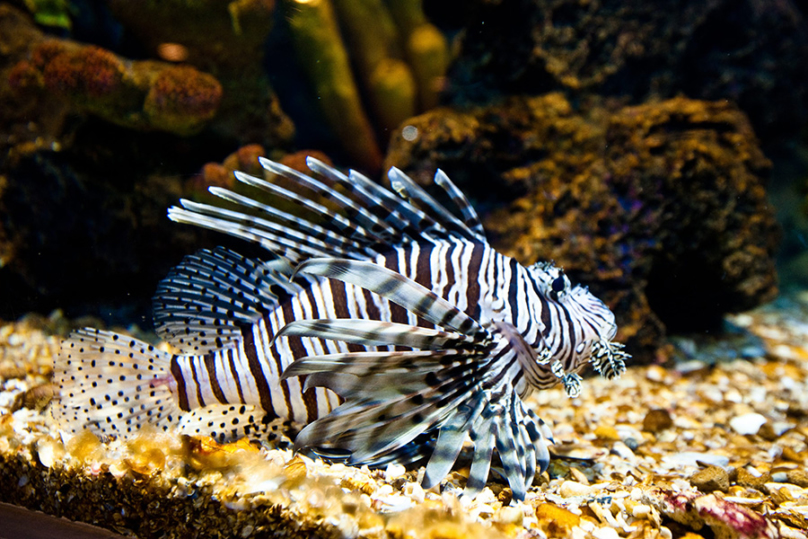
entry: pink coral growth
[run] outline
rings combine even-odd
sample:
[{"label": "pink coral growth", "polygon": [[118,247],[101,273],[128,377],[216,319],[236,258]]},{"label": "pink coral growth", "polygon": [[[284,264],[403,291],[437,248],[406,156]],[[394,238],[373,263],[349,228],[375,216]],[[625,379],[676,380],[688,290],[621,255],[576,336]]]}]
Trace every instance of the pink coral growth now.
[{"label": "pink coral growth", "polygon": [[123,63],[112,53],[96,46],[88,46],[69,51],[64,48],[60,51],[46,42],[40,48],[36,63],[44,62],[43,69],[45,86],[49,89],[81,96],[92,97],[103,97],[115,92],[122,82],[124,71]]},{"label": "pink coral growth", "polygon": [[13,66],[8,75],[8,83],[10,88],[15,91],[20,91],[26,89],[38,88],[42,86],[43,82],[41,74],[30,62],[23,60]]},{"label": "pink coral growth", "polygon": [[774,538],[779,536],[776,527],[762,515],[742,506],[727,501],[710,494],[695,499],[693,503],[700,516],[702,516],[710,526],[712,521],[727,526],[741,537],[750,538]]},{"label": "pink coral growth", "polygon": [[183,116],[208,119],[214,115],[219,105],[222,95],[222,88],[219,82],[212,76],[187,66],[176,66],[167,68],[161,71],[152,85],[146,99],[146,107],[152,115],[164,114],[175,116]]},{"label": "pink coral growth", "polygon": [[723,499],[713,494],[703,495],[697,492],[675,493],[660,489],[655,492],[654,501],[660,511],[666,514],[676,521],[698,530],[705,524],[709,525],[718,537],[736,537],[744,539],[775,539],[780,537],[779,531],[773,522],[762,515],[750,509]]}]

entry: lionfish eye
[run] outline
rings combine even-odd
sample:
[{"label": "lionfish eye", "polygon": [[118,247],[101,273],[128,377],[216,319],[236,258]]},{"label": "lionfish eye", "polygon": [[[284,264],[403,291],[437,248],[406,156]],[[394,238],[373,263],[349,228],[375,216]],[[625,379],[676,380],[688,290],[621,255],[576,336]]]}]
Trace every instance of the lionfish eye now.
[{"label": "lionfish eye", "polygon": [[554,292],[558,293],[562,292],[565,288],[565,283],[564,276],[560,275],[559,277],[555,278],[552,282],[551,287]]}]

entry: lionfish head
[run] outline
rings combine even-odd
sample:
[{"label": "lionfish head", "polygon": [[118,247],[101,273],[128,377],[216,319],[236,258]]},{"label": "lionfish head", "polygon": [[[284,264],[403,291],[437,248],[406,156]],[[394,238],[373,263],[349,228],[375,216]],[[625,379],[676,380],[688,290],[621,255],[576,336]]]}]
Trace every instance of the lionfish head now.
[{"label": "lionfish head", "polygon": [[548,262],[539,262],[528,269],[536,281],[540,292],[546,299],[552,327],[546,328],[542,340],[537,348],[538,362],[548,374],[552,373],[555,380],[561,381],[570,396],[576,396],[580,390],[580,378],[577,373],[590,363],[597,372],[610,379],[621,375],[625,370],[625,362],[630,356],[623,351],[623,345],[612,340],[616,336],[617,328],[614,313],[584,286],[573,284],[563,270]]}]

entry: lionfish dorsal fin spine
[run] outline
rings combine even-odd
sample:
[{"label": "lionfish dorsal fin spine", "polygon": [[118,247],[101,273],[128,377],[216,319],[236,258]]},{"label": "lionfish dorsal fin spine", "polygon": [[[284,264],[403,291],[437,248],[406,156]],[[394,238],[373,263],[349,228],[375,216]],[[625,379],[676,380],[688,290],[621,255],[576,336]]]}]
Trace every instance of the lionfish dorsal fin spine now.
[{"label": "lionfish dorsal fin spine", "polygon": [[442,188],[458,208],[463,218],[463,223],[471,232],[474,238],[485,243],[486,239],[484,228],[478,215],[463,193],[451,180],[443,170],[438,169],[434,177],[435,184]]},{"label": "lionfish dorsal fin spine", "polygon": [[184,200],[181,208],[171,207],[168,213],[170,219],[219,231],[260,245],[276,254],[298,263],[315,256],[335,256],[363,260],[373,259],[380,254],[381,246],[392,247],[406,244],[421,237],[444,237],[451,235],[474,241],[484,241],[482,227],[476,214],[458,189],[442,175],[436,182],[459,207],[463,220],[456,217],[401,171],[395,168],[389,170],[393,186],[401,188],[400,197],[354,170],[347,175],[314,158],[307,158],[309,168],[323,177],[325,182],[271,160],[260,158],[260,163],[267,171],[291,180],[288,187],[238,171],[233,174],[239,182],[290,202],[314,216],[310,219],[293,215],[230,190],[214,186],[208,190],[214,195],[239,206],[242,210],[230,210]]}]

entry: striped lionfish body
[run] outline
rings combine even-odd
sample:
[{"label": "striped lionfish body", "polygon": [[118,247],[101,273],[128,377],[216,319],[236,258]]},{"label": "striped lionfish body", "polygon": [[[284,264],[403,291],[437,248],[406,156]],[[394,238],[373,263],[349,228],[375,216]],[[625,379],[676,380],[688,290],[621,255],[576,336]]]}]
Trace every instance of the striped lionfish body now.
[{"label": "striped lionfish body", "polygon": [[458,218],[395,167],[388,173],[396,195],[352,170],[348,176],[310,157],[307,163],[319,180],[263,158],[261,163],[277,181],[268,181],[237,172],[237,180],[301,208],[300,216],[223,188],[211,187],[210,192],[240,207],[236,210],[184,200],[168,212],[171,219],[219,231],[259,244],[274,254],[269,261],[246,258],[222,247],[188,256],[160,285],[155,300],[155,323],[170,352],[119,334],[91,329],[76,331],[65,343],[56,371],[62,388],[56,414],[68,435],[86,428],[104,436],[125,436],[145,424],[209,434],[222,438],[271,436],[268,430],[280,420],[302,425],[294,448],[356,464],[413,463],[427,458],[424,487],[435,486],[452,468],[467,438],[474,444],[467,492],[480,491],[487,479],[495,451],[516,499],[523,499],[535,475],[549,464],[550,429],[522,400],[532,391],[561,383],[572,397],[580,391],[579,371],[590,362],[603,376],[617,376],[625,369],[623,346],[611,341],[617,332],[612,312],[583,287],[573,286],[561,270],[545,262],[526,268],[487,244],[479,219],[467,200],[440,170],[434,179],[459,209]]}]

